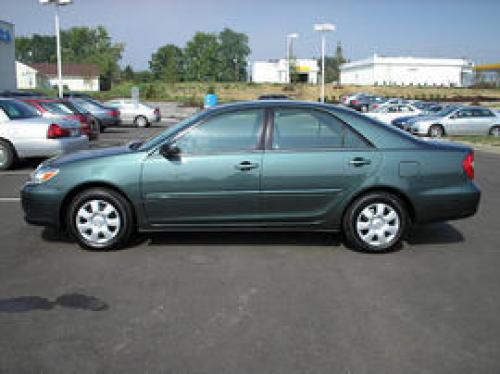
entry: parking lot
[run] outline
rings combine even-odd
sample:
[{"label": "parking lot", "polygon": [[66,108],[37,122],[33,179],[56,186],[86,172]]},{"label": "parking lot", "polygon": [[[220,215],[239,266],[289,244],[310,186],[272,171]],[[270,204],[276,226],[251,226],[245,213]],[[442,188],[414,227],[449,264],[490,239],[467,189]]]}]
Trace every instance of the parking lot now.
[{"label": "parking lot", "polygon": [[[494,373],[500,366],[500,270],[499,232],[500,190],[499,154],[476,152],[476,180],[483,193],[480,211],[475,217],[461,221],[416,227],[409,236],[402,250],[394,253],[375,255],[353,252],[343,247],[341,235],[310,233],[201,233],[157,234],[140,237],[131,248],[112,252],[91,252],[80,249],[62,233],[25,224],[18,199],[20,188],[36,164],[25,163],[13,171],[0,172],[0,308],[0,373],[87,373],[126,372],[177,373]],[[121,128],[109,129],[94,146],[111,146],[151,136],[176,121],[170,120],[149,129]]]}]

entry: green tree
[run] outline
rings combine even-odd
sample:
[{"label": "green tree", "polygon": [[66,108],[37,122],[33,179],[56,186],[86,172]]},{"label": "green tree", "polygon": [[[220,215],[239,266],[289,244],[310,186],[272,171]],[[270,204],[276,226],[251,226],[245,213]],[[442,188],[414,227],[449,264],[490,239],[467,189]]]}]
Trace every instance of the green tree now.
[{"label": "green tree", "polygon": [[220,72],[219,79],[222,81],[246,81],[247,59],[251,51],[248,45],[249,38],[246,34],[236,32],[226,27],[218,36],[219,42],[219,48]]},{"label": "green tree", "polygon": [[[334,56],[325,56],[325,81],[328,82],[335,82],[333,81],[339,82],[340,74],[340,66],[347,61],[346,60],[343,55],[343,51],[342,46],[340,42],[338,42]],[[321,70],[321,60],[319,60],[319,65]]]},{"label": "green tree", "polygon": [[130,65],[126,65],[122,72],[121,77],[122,80],[131,82],[135,80],[135,74],[131,66]]},{"label": "green tree", "polygon": [[149,66],[155,78],[167,81],[168,82],[175,82],[183,80],[184,67],[183,64],[183,53],[182,49],[172,44],[168,44],[159,48],[156,52],[152,54],[151,60],[149,62]]},{"label": "green tree", "polygon": [[187,44],[184,52],[185,60],[185,78],[189,81],[218,81],[220,78],[220,69],[221,63],[219,53],[219,43],[217,35],[209,33],[197,32],[191,40]]},{"label": "green tree", "polygon": [[56,42],[54,36],[48,36],[36,34],[30,37],[17,37],[15,42],[16,47],[15,52],[16,56],[16,60],[22,61],[26,63],[40,62],[53,63],[56,61]]},{"label": "green tree", "polygon": [[[112,43],[111,39],[106,29],[102,25],[95,28],[83,27],[75,27],[61,31],[61,45],[63,62],[84,63],[94,63],[99,66],[101,73],[101,81],[103,85],[109,87],[113,81],[119,80],[120,75],[120,71],[118,63],[121,58],[124,49],[124,45],[120,43]],[[56,60],[55,36],[48,36],[34,35],[31,37],[16,37],[16,58],[24,62],[45,62],[54,63]]]}]

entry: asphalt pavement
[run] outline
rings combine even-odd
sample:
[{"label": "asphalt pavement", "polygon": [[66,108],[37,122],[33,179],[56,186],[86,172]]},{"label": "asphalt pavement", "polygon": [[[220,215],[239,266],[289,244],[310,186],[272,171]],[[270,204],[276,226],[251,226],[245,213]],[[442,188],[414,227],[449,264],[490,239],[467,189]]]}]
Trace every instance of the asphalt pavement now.
[{"label": "asphalt pavement", "polygon": [[[375,255],[353,252],[343,247],[341,235],[309,233],[204,233],[154,234],[139,238],[131,248],[106,253],[85,251],[70,242],[64,234],[25,224],[19,202],[19,189],[37,163],[28,161],[12,172],[0,172],[0,373],[322,373],[500,373],[500,155],[478,152],[476,156],[476,181],[484,193],[479,213],[471,219],[414,228],[402,250],[394,253]],[[98,146],[119,144],[135,138],[144,138],[163,130],[163,125],[150,129],[110,129],[102,138]]]}]

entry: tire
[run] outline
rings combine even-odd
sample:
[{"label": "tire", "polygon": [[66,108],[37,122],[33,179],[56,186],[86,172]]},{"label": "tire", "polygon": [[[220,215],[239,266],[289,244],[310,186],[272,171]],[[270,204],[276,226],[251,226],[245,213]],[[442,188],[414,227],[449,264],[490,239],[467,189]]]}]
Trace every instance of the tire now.
[{"label": "tire", "polygon": [[401,243],[408,226],[409,222],[407,209],[404,202],[393,194],[381,192],[373,192],[360,197],[353,202],[347,209],[344,215],[342,226],[347,246],[355,250],[378,253],[392,251],[401,248]]},{"label": "tire", "polygon": [[109,250],[122,248],[127,245],[134,231],[134,222],[132,208],[128,201],[120,194],[112,190],[104,188],[91,188],[76,195],[70,203],[68,214],[66,216],[66,226],[71,237],[84,249],[97,250]]},{"label": "tire", "polygon": [[490,129],[489,134],[490,136],[499,137],[500,137],[500,127],[499,125],[495,125]]},{"label": "tire", "polygon": [[134,125],[138,128],[144,128],[149,126],[149,123],[146,117],[144,116],[137,116],[134,120]]},{"label": "tire", "polygon": [[15,150],[12,145],[8,142],[3,140],[0,140],[0,170],[8,170],[14,166],[16,159],[16,154]]},{"label": "tire", "polygon": [[438,138],[443,137],[441,136],[445,135],[444,129],[441,125],[437,124],[430,126],[429,130],[428,131],[428,135],[429,137]]},{"label": "tire", "polygon": [[[103,132],[101,124],[96,118],[92,118],[89,122],[91,129],[91,134],[98,134],[102,132]],[[97,140],[98,135],[92,135],[91,137],[92,139],[90,140]]]}]

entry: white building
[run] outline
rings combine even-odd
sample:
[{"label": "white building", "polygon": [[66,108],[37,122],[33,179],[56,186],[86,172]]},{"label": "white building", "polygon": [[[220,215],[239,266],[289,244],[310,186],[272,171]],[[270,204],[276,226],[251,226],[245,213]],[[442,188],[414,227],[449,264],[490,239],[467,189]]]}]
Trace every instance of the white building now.
[{"label": "white building", "polygon": [[18,61],[16,61],[16,69],[17,89],[29,89],[46,88],[50,88],[50,83],[48,77],[37,70],[31,66]]},{"label": "white building", "polygon": [[[274,59],[276,60],[259,61],[253,62],[251,68],[251,81],[255,83],[280,83],[285,84],[290,82],[289,75],[289,63],[287,59]],[[291,61],[294,64],[298,80],[305,83],[317,84],[318,80],[319,67],[316,59],[296,59]]]},{"label": "white building", "polygon": [[[98,66],[94,64],[86,64],[64,63],[64,61],[62,67],[63,75],[63,85],[72,91],[99,91],[100,87],[99,79],[100,73]],[[32,63],[30,64],[24,64],[36,71],[36,75],[37,79],[33,78],[33,75],[25,70],[28,82],[23,82],[23,77],[18,75],[18,83],[36,83],[36,88],[45,87],[48,80],[48,85],[53,87],[58,85],[57,70],[57,64],[41,63]],[[18,86],[18,88],[33,88],[31,87],[24,87]]]},{"label": "white building", "polygon": [[392,85],[409,86],[413,85],[432,86],[455,86],[460,87],[468,85],[472,81],[473,71],[473,65],[469,60],[462,59],[427,58],[405,57],[387,57],[375,55],[369,58],[343,64],[340,68],[341,72],[340,77],[341,84],[364,85],[368,86],[375,85]]},{"label": "white building", "polygon": [[10,23],[0,20],[0,91],[7,90],[15,90],[16,88],[15,52],[15,48],[14,25]]}]

